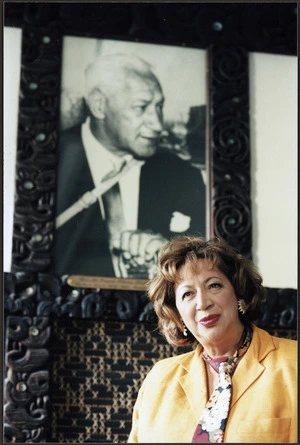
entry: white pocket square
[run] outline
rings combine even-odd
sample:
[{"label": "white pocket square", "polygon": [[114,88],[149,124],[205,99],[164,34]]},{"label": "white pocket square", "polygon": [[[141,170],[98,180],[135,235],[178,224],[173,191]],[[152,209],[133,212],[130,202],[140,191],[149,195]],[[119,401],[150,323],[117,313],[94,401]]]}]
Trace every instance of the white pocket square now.
[{"label": "white pocket square", "polygon": [[190,228],[191,217],[180,212],[176,211],[174,212],[173,212],[169,227],[170,231],[173,232],[178,233],[182,233],[186,231]]}]

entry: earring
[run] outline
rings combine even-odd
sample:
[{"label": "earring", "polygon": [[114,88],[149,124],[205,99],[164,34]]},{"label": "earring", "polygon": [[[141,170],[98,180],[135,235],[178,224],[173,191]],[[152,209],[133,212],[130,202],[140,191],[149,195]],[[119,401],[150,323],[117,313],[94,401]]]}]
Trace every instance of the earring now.
[{"label": "earring", "polygon": [[238,304],[238,310],[241,314],[245,314],[248,308],[248,306],[245,301],[244,299],[239,299],[237,300]]},{"label": "earring", "polygon": [[186,338],[188,336],[188,332],[186,327],[182,319],[183,328],[184,326],[183,334]]}]

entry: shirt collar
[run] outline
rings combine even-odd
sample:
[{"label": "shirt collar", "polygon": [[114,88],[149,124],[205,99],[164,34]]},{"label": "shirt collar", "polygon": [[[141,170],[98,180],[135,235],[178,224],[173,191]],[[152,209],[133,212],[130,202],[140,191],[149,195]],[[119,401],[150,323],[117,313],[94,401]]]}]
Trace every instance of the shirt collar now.
[{"label": "shirt collar", "polygon": [[129,154],[125,154],[121,157],[114,154],[104,147],[95,137],[92,133],[90,127],[90,117],[87,117],[86,121],[82,125],[82,129],[81,131],[83,144],[88,161],[91,172],[95,185],[99,184],[103,179],[114,172],[116,173],[121,170],[125,163],[129,162],[133,157],[133,156]]}]

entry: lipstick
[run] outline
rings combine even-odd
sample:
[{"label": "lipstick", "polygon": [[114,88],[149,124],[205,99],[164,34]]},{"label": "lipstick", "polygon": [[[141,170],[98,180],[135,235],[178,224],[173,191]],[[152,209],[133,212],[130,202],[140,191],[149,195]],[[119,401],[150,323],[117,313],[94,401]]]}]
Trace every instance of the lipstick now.
[{"label": "lipstick", "polygon": [[203,318],[199,321],[201,325],[205,326],[206,327],[211,327],[215,325],[218,321],[220,317],[220,315],[215,314]]}]

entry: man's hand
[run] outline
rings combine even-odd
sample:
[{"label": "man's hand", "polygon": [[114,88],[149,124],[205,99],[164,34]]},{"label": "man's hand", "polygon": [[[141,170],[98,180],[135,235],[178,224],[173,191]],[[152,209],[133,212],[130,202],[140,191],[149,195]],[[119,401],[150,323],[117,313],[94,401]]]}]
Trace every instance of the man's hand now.
[{"label": "man's hand", "polygon": [[120,243],[118,247],[119,253],[119,266],[121,271],[122,277],[141,278],[152,278],[156,268],[158,251],[168,240],[160,234],[154,234],[148,231],[125,231],[121,234]]}]

